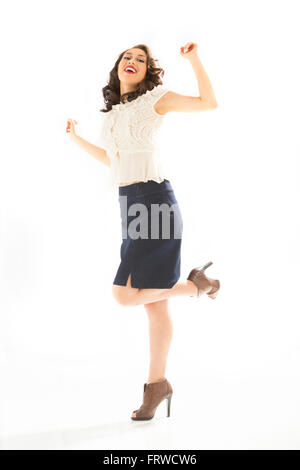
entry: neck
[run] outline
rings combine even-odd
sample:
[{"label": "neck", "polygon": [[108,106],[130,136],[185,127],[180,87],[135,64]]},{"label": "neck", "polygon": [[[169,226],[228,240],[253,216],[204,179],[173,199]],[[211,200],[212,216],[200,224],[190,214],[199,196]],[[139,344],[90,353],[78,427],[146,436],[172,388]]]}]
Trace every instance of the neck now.
[{"label": "neck", "polygon": [[127,93],[131,92],[136,91],[137,87],[131,86],[127,87],[129,86],[123,85],[121,82],[120,87],[120,97],[121,97],[126,93]]}]

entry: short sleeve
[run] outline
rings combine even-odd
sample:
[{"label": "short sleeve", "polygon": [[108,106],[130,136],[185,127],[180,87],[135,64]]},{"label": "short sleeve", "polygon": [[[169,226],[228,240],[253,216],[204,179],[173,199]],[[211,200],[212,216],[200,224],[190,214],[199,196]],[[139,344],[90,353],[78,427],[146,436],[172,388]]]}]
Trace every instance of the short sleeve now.
[{"label": "short sleeve", "polygon": [[159,101],[161,97],[165,95],[169,90],[168,88],[161,85],[157,85],[151,92],[152,98],[152,105],[154,113],[159,116],[163,116],[161,114],[157,113],[154,109],[154,105]]}]

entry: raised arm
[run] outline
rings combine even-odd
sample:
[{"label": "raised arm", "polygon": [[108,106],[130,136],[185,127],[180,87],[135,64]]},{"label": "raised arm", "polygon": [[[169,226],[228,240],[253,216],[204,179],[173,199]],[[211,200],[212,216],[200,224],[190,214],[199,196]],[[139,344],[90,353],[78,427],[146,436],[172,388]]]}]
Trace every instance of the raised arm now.
[{"label": "raised arm", "polygon": [[170,91],[163,95],[155,105],[155,110],[160,114],[165,114],[170,111],[185,112],[197,112],[215,109],[218,105],[208,76],[197,54],[197,44],[193,43],[187,43],[186,46],[181,48],[181,56],[188,59],[192,66],[197,78],[199,92],[199,96],[187,96]]}]

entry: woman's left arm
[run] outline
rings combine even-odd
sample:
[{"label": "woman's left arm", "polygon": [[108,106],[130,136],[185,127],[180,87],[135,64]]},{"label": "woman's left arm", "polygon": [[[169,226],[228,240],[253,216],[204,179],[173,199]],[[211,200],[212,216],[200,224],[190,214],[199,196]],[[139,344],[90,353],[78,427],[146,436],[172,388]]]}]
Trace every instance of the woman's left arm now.
[{"label": "woman's left arm", "polygon": [[165,114],[170,111],[189,112],[196,112],[214,109],[218,106],[209,78],[197,54],[197,44],[193,43],[188,43],[180,49],[181,56],[189,60],[194,70],[197,79],[199,91],[199,97],[182,95],[171,91],[167,92],[156,104],[155,109],[160,114]]}]

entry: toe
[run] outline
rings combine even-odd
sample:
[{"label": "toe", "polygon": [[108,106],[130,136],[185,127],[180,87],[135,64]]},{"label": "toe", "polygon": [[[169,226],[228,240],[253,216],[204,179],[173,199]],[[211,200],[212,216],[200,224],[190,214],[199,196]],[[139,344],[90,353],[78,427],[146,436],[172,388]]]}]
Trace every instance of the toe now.
[{"label": "toe", "polygon": [[213,299],[215,299],[217,295],[217,293],[213,293],[215,294],[209,294],[208,296]]},{"label": "toe", "polygon": [[217,280],[212,280],[212,287],[214,288],[214,292],[213,292],[210,294],[207,295],[212,298],[216,298],[217,295],[220,287],[220,282]]},{"label": "toe", "polygon": [[137,413],[133,412],[131,417],[134,418],[136,418],[136,414]]}]

